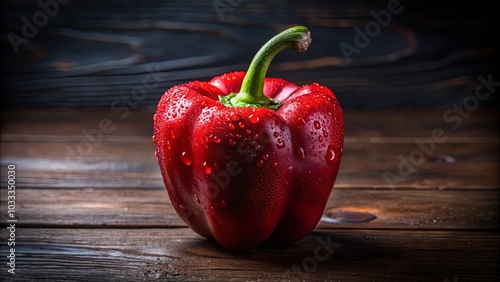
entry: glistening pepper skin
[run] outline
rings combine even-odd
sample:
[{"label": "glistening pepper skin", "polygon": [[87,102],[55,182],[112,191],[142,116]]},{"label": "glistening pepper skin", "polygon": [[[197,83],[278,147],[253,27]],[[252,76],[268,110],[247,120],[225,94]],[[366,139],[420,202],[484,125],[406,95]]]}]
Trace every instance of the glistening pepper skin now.
[{"label": "glistening pepper skin", "polygon": [[[215,77],[209,82],[196,81],[172,87],[160,99],[154,119],[154,138],[157,157],[170,199],[179,216],[197,233],[207,238],[214,239],[223,246],[232,250],[250,250],[268,241],[284,243],[297,241],[313,230],[322,215],[335,181],[341,160],[344,134],[342,109],[334,94],[327,88],[316,83],[300,87],[283,79],[275,78],[265,78],[255,84],[266,98],[259,97],[246,106],[227,105],[231,93],[252,92],[245,72],[234,72]],[[309,34],[304,27],[293,27],[298,31]],[[253,72],[265,76],[266,65],[263,70]],[[268,61],[279,51],[274,50]]]}]

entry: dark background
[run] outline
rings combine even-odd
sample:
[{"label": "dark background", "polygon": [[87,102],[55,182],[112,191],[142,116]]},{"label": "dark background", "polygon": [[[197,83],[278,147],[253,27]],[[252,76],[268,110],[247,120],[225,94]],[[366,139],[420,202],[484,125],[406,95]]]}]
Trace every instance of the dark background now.
[{"label": "dark background", "polygon": [[[494,81],[499,81],[498,69],[498,28],[494,8],[489,1],[441,1],[425,2],[404,0],[400,2],[402,12],[391,16],[390,24],[379,32],[359,54],[353,54],[348,63],[340,48],[341,41],[354,46],[355,26],[363,29],[373,18],[370,12],[385,9],[390,1],[258,1],[253,0],[141,1],[74,1],[58,5],[58,11],[39,27],[35,35],[25,44],[20,44],[17,54],[9,40],[9,34],[23,35],[23,16],[32,23],[34,15],[43,10],[37,1],[2,1],[2,108],[31,107],[109,107],[127,102],[133,87],[141,85],[150,68],[157,68],[165,79],[155,89],[148,89],[147,97],[131,101],[135,107],[154,107],[162,93],[170,86],[193,80],[206,80],[221,73],[246,69],[252,57],[262,44],[283,29],[298,24],[305,25],[311,30],[313,42],[308,52],[301,54],[288,50],[276,56],[267,76],[283,77],[298,84],[320,83],[329,87],[335,92],[345,109],[431,108],[450,107],[455,103],[461,103],[479,85],[478,76],[492,74]],[[494,92],[490,99],[481,102],[480,108],[496,107],[499,96]]]}]

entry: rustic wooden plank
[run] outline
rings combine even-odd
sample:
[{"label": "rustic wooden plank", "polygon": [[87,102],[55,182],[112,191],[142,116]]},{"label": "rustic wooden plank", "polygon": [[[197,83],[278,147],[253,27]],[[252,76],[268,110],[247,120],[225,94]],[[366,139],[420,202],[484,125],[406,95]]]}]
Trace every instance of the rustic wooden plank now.
[{"label": "rustic wooden plank", "polygon": [[[494,190],[498,188],[499,180],[496,176],[499,169],[499,164],[481,164],[477,163],[461,164],[435,163],[424,169],[418,168],[407,177],[406,167],[402,175],[398,172],[398,164],[380,165],[373,163],[367,165],[355,162],[359,167],[341,169],[334,187],[338,189],[378,189],[382,190],[393,189],[402,190],[406,189],[429,190],[446,189],[457,190]],[[159,171],[155,167],[155,171],[130,172],[125,170],[119,170],[120,166],[127,168],[127,164],[101,163],[85,165],[78,163],[60,163],[49,161],[42,161],[36,164],[45,166],[44,170],[18,168],[20,175],[16,180],[20,188],[108,188],[112,189],[118,187],[141,189],[153,189],[164,185]],[[5,159],[2,163],[6,165],[10,163],[27,166],[31,161],[15,162]],[[4,173],[6,167],[2,166],[2,182],[6,179]],[[69,168],[75,169],[67,171],[59,170]],[[140,163],[133,166],[139,166],[144,169]],[[107,170],[109,168],[118,170]],[[77,167],[81,165],[81,170]]]},{"label": "rustic wooden plank", "polygon": [[[438,189],[438,188],[488,190],[498,188],[498,180],[495,176],[498,169],[498,164],[457,164],[437,163],[427,166],[426,170],[418,169],[406,177],[406,167],[404,174],[400,174],[396,165],[359,164],[356,160],[351,162],[346,161],[345,167],[350,163],[356,163],[358,167],[342,169],[339,174],[336,186],[339,189],[347,188],[360,189]],[[152,188],[162,186],[162,180],[158,170],[154,164],[153,171],[132,172],[126,171],[128,165],[141,166],[141,164],[127,164],[108,162],[89,164],[69,163],[69,164],[50,161],[44,161],[36,162],[37,166],[44,166],[44,170],[39,170],[35,167],[23,169],[22,166],[26,166],[33,160],[28,160],[21,162],[11,161],[6,158],[5,163],[13,163],[19,166],[21,174],[17,180],[19,187],[63,187],[90,187],[113,188],[117,186],[132,188]],[[72,170],[63,171],[58,170],[72,168]]]},{"label": "rustic wooden plank", "polygon": [[[372,111],[345,111],[345,143],[358,142],[390,142],[397,143],[414,142],[416,138],[430,138],[434,129],[441,128],[448,137],[446,142],[474,142],[476,138],[480,140],[499,143],[497,125],[500,121],[500,117],[496,111],[480,110],[472,113],[466,118],[462,118],[458,128],[455,114],[453,122],[448,122],[442,118],[447,109],[438,109],[436,110],[412,110],[410,115],[408,111],[396,110]],[[150,137],[153,132],[153,124],[152,119],[155,109],[145,109],[135,110],[131,108],[127,115],[122,111],[116,113],[109,107],[105,109],[60,109],[56,108],[42,109],[8,110],[2,112],[2,141],[23,141],[52,142],[57,141],[78,142],[84,139],[83,130],[89,131],[99,128],[99,124],[102,119],[110,119],[114,128],[110,133],[104,134],[104,141],[129,140],[131,141],[138,137]]]},{"label": "rustic wooden plank", "polygon": [[[4,266],[1,275],[4,281],[28,281],[42,279],[53,281],[128,281],[149,280],[172,281],[290,281],[438,281],[497,281],[499,274],[499,238],[497,232],[395,231],[380,230],[360,231],[333,230],[312,233],[298,243],[282,246],[265,246],[249,252],[241,253],[228,252],[212,242],[202,239],[187,228],[170,229],[48,229],[16,228],[16,275],[8,274]],[[0,248],[3,254],[7,253],[7,246],[3,243]],[[0,232],[3,239],[7,232],[4,227]]]},{"label": "rustic wooden plank", "polygon": [[[121,111],[116,113],[109,107],[105,109],[82,109],[76,110],[51,108],[49,109],[37,109],[15,110],[6,111],[2,112],[2,138],[19,136],[23,136],[27,140],[44,141],[43,137],[57,136],[63,140],[79,142],[83,137],[83,130],[99,129],[101,119],[111,119],[113,130],[104,136],[105,140],[111,136],[128,136],[128,138],[135,136],[152,136],[153,130],[153,123],[152,118],[155,110],[135,110],[129,109],[129,115]],[[38,136],[39,139],[30,139],[31,135]]]},{"label": "rustic wooden plank", "polygon": [[[319,224],[319,228],[377,229],[494,229],[499,228],[498,210],[500,203],[500,190],[486,191],[456,191],[447,189],[439,190],[368,190],[334,189],[327,204],[327,211],[340,212],[367,212],[377,217],[374,221],[366,222],[334,224],[326,219]],[[20,189],[16,191],[18,226],[47,226],[62,227],[70,225],[75,226],[118,227],[128,226],[157,227],[174,227],[185,226],[175,212],[169,201],[165,188],[149,189],[78,189]],[[7,221],[6,214],[0,214],[2,224]],[[6,189],[1,189],[2,198],[6,198]],[[2,208],[6,209],[5,204],[2,200]]]},{"label": "rustic wooden plank", "polygon": [[[443,129],[447,137],[444,144],[436,143],[433,156],[415,166],[406,163],[414,153],[421,154],[423,149],[416,144],[420,140],[431,138],[434,129],[442,126],[442,111],[412,111],[412,115],[399,111],[377,111],[373,112],[346,112],[346,141],[343,161],[336,188],[393,188],[396,183],[401,188],[466,188],[491,189],[499,186],[498,171],[498,137],[496,128],[498,113],[485,111],[474,113],[457,130]],[[109,115],[109,111],[56,111],[37,110],[33,111],[10,111],[5,114],[2,125],[2,164],[15,163],[23,170],[18,182],[26,187],[158,187],[163,184],[153,154],[154,148],[150,138],[152,130],[151,110],[132,111],[126,119],[115,121],[116,128],[110,134],[102,134],[102,140],[88,145],[89,137],[84,136],[81,130],[94,131],[99,127],[99,121]],[[434,146],[426,144],[427,151]],[[93,136],[99,140],[101,136]]]},{"label": "rustic wooden plank", "polygon": [[[459,143],[427,144],[424,148],[410,142],[399,143],[371,142],[346,142],[336,188],[366,188],[432,189],[442,188],[461,189],[494,189],[500,187],[498,175],[500,168],[498,143],[493,142],[483,143]],[[148,136],[130,140],[126,137],[113,136],[117,139],[100,142],[76,142],[62,143],[52,139],[51,142],[19,141],[2,142],[1,155],[2,173],[8,164],[15,164],[18,168],[18,185],[25,188],[42,187],[95,187],[108,188],[121,187],[152,188],[162,186],[162,179],[154,153],[154,144]],[[7,175],[2,174],[2,182]]]},{"label": "rustic wooden plank", "polygon": [[[374,165],[372,167],[360,166],[359,170],[355,169],[347,170],[340,173],[335,188],[340,189],[415,189],[434,190],[438,189],[491,190],[497,188],[498,181],[491,176],[498,170],[498,166],[474,166],[483,173],[475,176],[474,171],[468,170],[471,165],[449,167],[447,163],[437,166],[433,166],[434,171],[427,173],[417,172],[408,177],[400,177],[397,170],[390,166],[382,167]],[[57,188],[79,188],[86,187],[113,188],[119,186],[138,189],[159,187],[163,185],[159,172],[94,172],[90,170],[86,171],[57,172],[49,171],[23,170],[23,175],[19,177],[17,182],[20,187],[44,188],[48,187]],[[470,183],[465,183],[453,177],[464,177],[463,171],[470,172],[467,179]],[[62,166],[48,162],[41,162],[57,170]],[[92,166],[97,169],[104,166]],[[448,176],[443,180],[443,175]],[[377,177],[372,179],[369,177]]]}]

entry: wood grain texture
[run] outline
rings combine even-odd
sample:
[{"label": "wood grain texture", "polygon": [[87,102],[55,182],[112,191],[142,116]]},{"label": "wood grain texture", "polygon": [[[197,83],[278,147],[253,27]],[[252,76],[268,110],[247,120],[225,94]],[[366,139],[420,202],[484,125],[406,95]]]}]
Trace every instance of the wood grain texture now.
[{"label": "wood grain texture", "polygon": [[[269,72],[269,76],[283,77],[299,84],[318,82],[333,89],[347,108],[356,109],[450,106],[473,94],[479,84],[478,77],[492,75],[498,80],[498,47],[495,42],[495,15],[486,8],[490,3],[472,5],[444,2],[428,4],[400,0],[401,12],[391,15],[387,26],[380,28],[366,43],[356,44],[356,28],[364,30],[368,23],[374,22],[373,13],[387,9],[388,1],[267,1],[255,0],[233,1],[234,8],[225,1],[220,1],[219,13],[214,1],[197,0],[185,1],[111,1],[73,1],[59,7],[59,11],[25,44],[19,44],[17,54],[7,38],[11,32],[23,37],[23,17],[30,19],[40,8],[37,2],[19,1],[2,3],[2,60],[3,105],[18,106],[31,106],[108,107],[117,101],[121,106],[126,104],[123,97],[131,96],[132,88],[143,85],[142,81],[152,70],[161,76],[160,84],[148,90],[147,96],[132,102],[142,107],[155,105],[163,91],[173,85],[193,80],[203,80],[227,72],[246,69],[250,60],[261,45],[278,32],[292,25],[302,24],[310,28],[314,41],[306,54],[284,52],[277,57]],[[347,56],[341,47],[343,43],[351,45],[352,54]],[[488,102],[481,103],[484,108],[499,100],[493,96]]]},{"label": "wood grain texture", "polygon": [[[436,189],[440,188],[492,190],[498,187],[500,180],[496,177],[500,168],[498,161],[498,145],[490,143],[479,143],[437,144],[433,157],[426,157],[415,144],[353,143],[346,143],[344,147],[344,156],[336,187],[340,189],[346,188],[379,189],[406,189],[410,188],[421,189]],[[155,188],[163,185],[160,172],[154,154],[154,144],[148,139],[137,142],[105,142],[86,147],[86,154],[77,154],[80,147],[77,143],[50,142],[46,143],[22,142],[4,142],[2,148],[2,163],[14,163],[21,168],[17,181],[20,188],[68,187],[79,188],[91,187],[113,188],[117,186],[125,188]],[[2,171],[7,170],[4,165]],[[420,152],[417,156],[414,152]],[[4,174],[2,180],[6,179]]]},{"label": "wood grain texture", "polygon": [[[442,110],[414,111],[410,116],[401,111],[346,112],[344,157],[336,186],[337,189],[349,188],[354,189],[484,189],[489,190],[499,188],[499,142],[497,126],[500,117],[493,111],[479,111],[472,114],[455,130],[442,121]],[[107,111],[90,112],[86,110],[63,111],[35,111],[5,111],[2,126],[2,164],[14,163],[23,168],[18,180],[19,187],[32,188],[36,187],[85,188],[90,187],[155,188],[163,186],[159,169],[154,156],[154,146],[151,140],[153,111],[132,111],[126,119],[112,122],[114,129],[108,133],[98,133],[100,121],[111,113]],[[442,129],[446,137],[443,142],[431,142],[433,131],[437,128]]]},{"label": "wood grain texture", "polygon": [[[16,276],[4,276],[5,281],[23,281],[41,279],[56,281],[242,281],[351,281],[495,281],[494,277],[499,275],[499,240],[498,233],[454,231],[359,231],[331,230],[312,233],[297,243],[280,247],[266,246],[253,251],[242,253],[229,252],[201,238],[187,228],[169,229],[40,229],[24,228],[18,230],[17,253],[19,260]],[[4,237],[7,230],[1,229],[1,233]],[[2,245],[2,253],[7,249]],[[324,245],[329,246],[328,252]]]},{"label": "wood grain texture", "polygon": [[[456,129],[442,119],[444,109],[420,111],[346,111],[346,138],[343,161],[337,182],[328,202],[324,216],[313,233],[297,243],[284,246],[267,245],[247,253],[228,252],[217,245],[198,236],[182,222],[169,202],[153,152],[154,148],[151,139],[151,110],[132,111],[123,121],[115,116],[113,121],[116,128],[90,147],[89,151],[76,156],[69,152],[87,141],[83,131],[96,129],[102,119],[114,114],[108,110],[12,110],[2,112],[1,153],[1,184],[6,182],[6,165],[16,163],[16,275],[12,276],[2,267],[0,274],[1,281],[29,281],[39,279],[53,281],[264,281],[499,281],[499,211],[500,204],[498,114],[494,111],[476,111]],[[419,140],[431,137],[435,128],[442,128],[448,137],[441,143],[436,143],[432,154],[412,170],[401,166],[401,157],[408,159],[415,150],[423,150],[417,144]],[[5,242],[7,236],[6,213],[0,214],[0,239]],[[0,189],[0,210],[6,211],[7,190],[3,184]],[[405,173],[400,182],[389,183],[383,173],[401,176],[400,168]],[[6,244],[0,244],[1,254],[9,252]],[[348,222],[361,214],[359,222]],[[375,219],[363,222],[367,215]]]},{"label": "wood grain texture", "polygon": [[[499,135],[497,126],[500,121],[500,117],[497,111],[481,108],[458,120],[459,114],[453,114],[453,121],[447,121],[442,117],[449,108],[445,107],[441,109],[425,110],[411,110],[411,114],[406,110],[388,110],[354,111],[349,110],[345,112],[345,143],[360,142],[413,143],[416,138],[430,138],[434,129],[441,128],[448,137],[447,143],[460,142],[479,142],[498,143]],[[156,109],[129,109],[129,113],[122,117],[122,112],[116,113],[110,107],[98,109],[32,108],[24,110],[8,110],[2,111],[2,141],[34,141],[51,142],[58,141],[78,142],[84,139],[82,131],[87,130],[98,129],[100,122],[104,119],[110,119],[114,128],[111,133],[103,135],[104,141],[134,141],[136,137],[141,141],[151,137],[153,132],[153,123],[152,118]]]},{"label": "wood grain texture", "polygon": [[[367,212],[376,216],[376,220],[364,223],[331,224],[327,222],[320,222],[320,228],[380,229],[499,229],[498,208],[500,204],[498,189],[488,191],[438,190],[378,190],[334,189],[327,204],[326,210],[354,212]],[[67,226],[94,227],[125,227],[130,226],[153,227],[177,227],[185,225],[178,216],[170,203],[166,190],[161,187],[154,189],[125,189],[119,188],[98,189],[94,188],[80,189],[18,189],[16,195],[20,205],[16,211],[20,226],[43,226],[62,227]],[[2,225],[8,220],[6,214],[1,214]],[[6,189],[1,189],[2,198],[7,197]],[[5,202],[2,202],[2,208],[6,211]]]}]

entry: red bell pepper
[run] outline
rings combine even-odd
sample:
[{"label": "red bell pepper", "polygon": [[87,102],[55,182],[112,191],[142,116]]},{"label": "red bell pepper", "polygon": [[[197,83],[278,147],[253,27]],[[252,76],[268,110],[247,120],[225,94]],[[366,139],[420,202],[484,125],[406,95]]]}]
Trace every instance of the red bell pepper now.
[{"label": "red bell pepper", "polygon": [[300,87],[283,79],[275,78],[265,78],[267,69],[273,57],[282,50],[288,47],[304,52],[312,40],[306,27],[296,26],[277,35],[261,48],[254,58],[247,72],[234,72],[215,77],[209,82],[196,81],[172,87],[161,97],[154,119],[154,141],[156,145],[156,154],[170,199],[176,211],[189,227],[202,236],[215,240],[223,246],[232,250],[250,250],[268,241],[284,243],[293,242],[302,238],[314,229],[324,211],[325,206],[335,182],[341,159],[343,143],[343,111],[334,94],[328,88],[315,83]]}]

